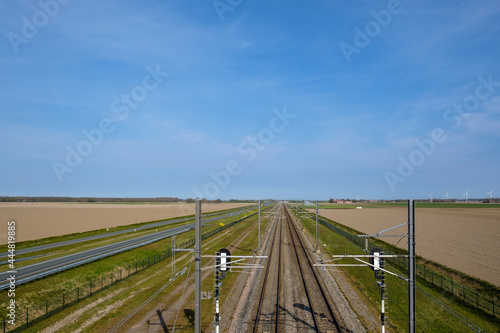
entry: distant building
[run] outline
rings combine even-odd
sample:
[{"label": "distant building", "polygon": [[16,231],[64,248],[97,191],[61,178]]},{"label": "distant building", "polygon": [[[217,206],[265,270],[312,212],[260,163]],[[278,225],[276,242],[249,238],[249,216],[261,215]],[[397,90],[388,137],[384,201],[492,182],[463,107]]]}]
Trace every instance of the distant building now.
[{"label": "distant building", "polygon": [[335,202],[338,204],[351,204],[352,202],[353,201],[345,200],[336,200]]}]

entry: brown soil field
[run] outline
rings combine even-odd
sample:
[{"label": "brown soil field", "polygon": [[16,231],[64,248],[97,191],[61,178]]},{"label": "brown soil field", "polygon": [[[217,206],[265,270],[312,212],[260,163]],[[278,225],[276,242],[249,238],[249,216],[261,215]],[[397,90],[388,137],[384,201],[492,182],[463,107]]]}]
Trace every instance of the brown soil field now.
[{"label": "brown soil field", "polygon": [[[500,252],[500,209],[456,208],[445,209],[433,208],[417,208],[415,212],[416,246],[416,254],[467,274],[500,286],[500,269],[498,256]],[[320,209],[318,214],[367,234],[373,234],[408,221],[407,208],[393,208],[335,209]],[[407,238],[382,237],[380,239],[407,250]],[[407,234],[407,225],[387,232],[387,234]]]},{"label": "brown soil field", "polygon": [[[17,202],[13,203],[0,203],[0,221],[3,226],[0,230],[0,244],[7,244],[7,221],[16,221],[16,241],[18,242],[93,230],[133,224],[137,223],[164,219],[194,214],[194,203],[142,204],[89,204],[67,203],[38,203]],[[209,203],[201,205],[203,213],[245,206],[249,204],[229,203]]]}]

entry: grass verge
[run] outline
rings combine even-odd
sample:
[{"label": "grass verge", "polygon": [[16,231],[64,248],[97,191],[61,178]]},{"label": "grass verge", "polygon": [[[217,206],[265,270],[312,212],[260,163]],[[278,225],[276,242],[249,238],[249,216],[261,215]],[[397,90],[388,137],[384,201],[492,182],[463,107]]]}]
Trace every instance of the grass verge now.
[{"label": "grass verge", "polygon": [[[407,202],[359,202],[357,203],[347,204],[325,203],[319,203],[318,206],[319,209],[356,209],[357,207],[368,208],[379,208],[402,207],[407,207]],[[500,208],[500,203],[476,203],[454,202],[416,202],[415,204],[416,208]],[[314,205],[304,206],[304,209],[314,209],[317,207]],[[301,206],[301,204],[299,203],[296,205]]]},{"label": "grass verge", "polygon": [[[417,284],[419,288],[417,292],[417,327],[418,331],[449,332],[470,332],[470,328],[463,323],[461,318],[465,318],[487,332],[497,332],[500,328],[500,320],[481,311],[476,310],[465,304],[458,298],[417,277]],[[387,304],[390,329],[399,332],[406,332],[408,327],[408,286],[407,282],[396,277],[390,275],[386,278],[389,298]],[[380,312],[380,295],[373,272],[368,267],[339,267],[334,269],[344,272],[350,279],[354,287],[361,294],[366,296],[371,306]],[[362,248],[320,224],[319,229],[319,238],[325,252],[329,254],[365,254]],[[306,229],[315,236],[315,220],[304,216],[304,222]],[[407,273],[394,265],[386,264],[387,269],[405,277]],[[437,302],[454,311],[454,315],[436,303]],[[355,262],[343,259],[341,263],[346,264]],[[352,231],[354,229],[347,228],[345,229]]]},{"label": "grass verge", "polygon": [[[47,304],[52,309],[54,302],[58,306],[66,300],[70,299],[70,294],[77,292],[78,296],[73,295],[74,300],[81,296],[82,301],[85,294],[92,294],[92,290],[99,289],[99,281],[105,285],[119,278],[133,274],[139,268],[133,264],[141,262],[139,267],[152,265],[151,259],[146,265],[145,259],[150,258],[159,259],[162,252],[169,251],[171,246],[171,239],[167,239],[130,251],[126,252],[95,262],[40,280],[16,287],[16,301],[17,313],[19,321],[23,321],[23,313],[25,309],[29,308],[29,316],[32,318],[45,313]],[[203,228],[204,233],[211,232],[220,227],[220,224],[228,224],[236,219],[234,217],[227,217]],[[5,317],[8,299],[7,292],[0,292],[0,302],[2,306],[0,310],[0,316]],[[194,237],[194,230],[177,236],[177,244],[188,241]],[[253,213],[250,211],[236,217],[240,219]]]}]

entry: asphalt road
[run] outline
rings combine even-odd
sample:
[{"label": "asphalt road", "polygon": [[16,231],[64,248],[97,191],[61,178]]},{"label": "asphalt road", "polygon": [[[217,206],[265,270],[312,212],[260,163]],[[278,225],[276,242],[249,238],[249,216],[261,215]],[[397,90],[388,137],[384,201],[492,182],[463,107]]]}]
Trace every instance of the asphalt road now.
[{"label": "asphalt road", "polygon": [[[47,260],[39,263],[19,268],[14,271],[4,271],[0,273],[0,281],[8,282],[0,285],[0,290],[7,289],[9,285],[7,278],[13,275],[15,276],[15,284],[17,285],[59,272],[74,267],[128,250],[134,248],[146,245],[153,242],[169,237],[173,235],[191,230],[195,228],[195,223],[186,225],[163,231],[153,233],[118,242],[54,259]],[[205,225],[228,216],[235,216],[252,208],[246,208],[244,209],[219,216],[209,219],[205,218],[203,224]],[[176,222],[172,221],[168,221],[158,225],[163,225]],[[150,223],[147,228],[155,227]],[[186,220],[193,219],[188,217]],[[105,235],[110,237],[110,234]],[[97,237],[96,239],[103,237]]]},{"label": "asphalt road", "polygon": [[[42,245],[24,249],[16,250],[16,255],[19,255],[36,251],[59,247],[61,246],[74,244],[98,239],[113,236],[145,229],[153,228],[185,221],[194,220],[194,217],[188,217],[186,218],[181,218],[173,220],[168,220],[147,224],[142,226],[104,234],[80,238],[72,240],[59,242],[45,245]],[[244,207],[243,209],[227,213],[220,218],[239,214],[255,207],[251,206],[249,207]],[[7,258],[9,252],[0,253],[0,258]],[[204,218],[210,216],[216,215],[221,213],[212,213],[210,214],[204,214],[203,216]]]},{"label": "asphalt road", "polygon": [[[187,231],[194,227],[194,223],[187,226],[177,227],[166,231],[158,232],[119,242],[80,252],[58,258],[45,261],[16,269],[14,274],[9,271],[0,273],[0,281],[7,281],[8,276],[15,275],[16,281],[16,285],[31,280],[30,277],[33,279],[40,274],[45,275],[49,275],[49,271],[57,272],[73,267],[69,265],[78,265],[89,262],[85,260],[91,259],[95,260],[107,256],[127,250],[136,244],[135,247],[145,245],[142,243],[147,243],[169,237],[175,234],[183,231]],[[8,287],[8,283],[0,286],[0,290]]]}]

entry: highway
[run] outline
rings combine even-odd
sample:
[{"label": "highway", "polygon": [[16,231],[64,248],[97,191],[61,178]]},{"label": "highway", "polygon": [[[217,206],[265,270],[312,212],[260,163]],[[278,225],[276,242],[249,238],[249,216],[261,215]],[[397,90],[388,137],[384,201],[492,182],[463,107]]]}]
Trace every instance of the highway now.
[{"label": "highway", "polygon": [[[167,220],[151,223],[146,224],[142,226],[103,234],[86,237],[44,245],[42,245],[24,249],[16,250],[16,255],[19,255],[42,250],[68,245],[76,244],[82,242],[90,241],[113,236],[145,229],[154,228],[176,223],[194,220],[194,216],[190,216],[192,217],[181,218],[173,220]],[[233,215],[237,215],[241,213],[249,210],[255,208],[253,205],[251,206],[243,207],[242,209],[231,211],[224,215],[218,218],[228,217]],[[222,214],[219,212],[216,212],[208,214],[203,214],[203,218],[219,214]],[[9,254],[8,252],[0,253],[0,258],[6,258]]]},{"label": "highway", "polygon": [[[195,228],[195,222],[187,225],[181,226],[166,230],[145,235],[84,251],[53,259],[46,260],[42,262],[19,268],[14,271],[4,271],[0,273],[0,280],[8,283],[0,284],[0,290],[6,289],[11,285],[6,281],[11,275],[15,275],[16,285],[28,282],[84,264],[93,261],[139,247],[170,237],[175,234],[186,232]],[[229,213],[209,219],[204,219],[203,226],[220,219],[231,216],[235,216],[256,207],[252,206],[244,209]],[[170,221],[166,222],[158,222],[162,225],[176,222]],[[155,227],[150,224],[146,228]],[[187,218],[183,220],[191,220],[194,218]],[[105,235],[110,237],[110,234]]]}]

